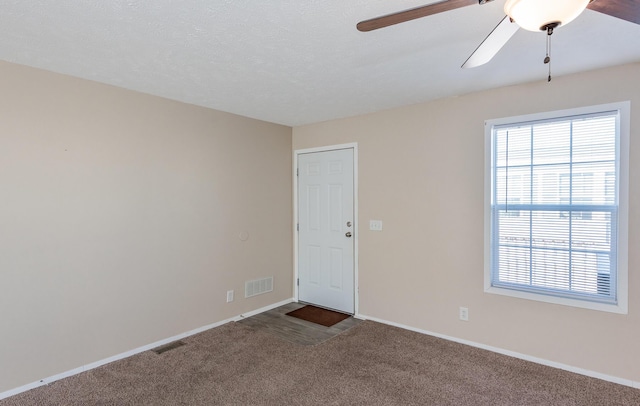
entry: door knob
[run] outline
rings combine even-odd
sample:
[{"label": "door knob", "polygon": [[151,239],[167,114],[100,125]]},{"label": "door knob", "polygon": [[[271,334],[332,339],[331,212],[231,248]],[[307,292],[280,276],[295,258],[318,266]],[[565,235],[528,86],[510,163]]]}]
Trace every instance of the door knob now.
[{"label": "door knob", "polygon": [[351,237],[352,235],[352,233],[350,232],[348,232],[344,235],[347,237]]}]

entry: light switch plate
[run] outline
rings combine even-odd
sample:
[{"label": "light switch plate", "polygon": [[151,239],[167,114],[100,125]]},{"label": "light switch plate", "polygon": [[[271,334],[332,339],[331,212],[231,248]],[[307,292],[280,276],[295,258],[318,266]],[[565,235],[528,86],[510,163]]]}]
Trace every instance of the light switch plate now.
[{"label": "light switch plate", "polygon": [[382,221],[380,220],[370,220],[369,229],[373,231],[382,231],[383,227]]}]

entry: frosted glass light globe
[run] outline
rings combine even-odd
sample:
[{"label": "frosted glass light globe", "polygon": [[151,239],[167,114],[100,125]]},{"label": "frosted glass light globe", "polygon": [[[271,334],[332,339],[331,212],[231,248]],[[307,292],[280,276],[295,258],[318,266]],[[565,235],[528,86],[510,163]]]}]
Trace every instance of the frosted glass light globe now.
[{"label": "frosted glass light globe", "polygon": [[522,28],[531,31],[547,30],[547,25],[554,27],[568,24],[582,13],[589,3],[589,0],[508,0],[505,4],[504,9],[505,13]]}]

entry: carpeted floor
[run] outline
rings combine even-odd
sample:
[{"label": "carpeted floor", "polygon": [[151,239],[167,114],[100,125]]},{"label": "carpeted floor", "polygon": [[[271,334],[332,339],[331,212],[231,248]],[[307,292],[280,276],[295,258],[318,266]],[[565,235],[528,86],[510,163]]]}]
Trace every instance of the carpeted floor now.
[{"label": "carpeted floor", "polygon": [[0,406],[51,405],[435,405],[640,405],[640,390],[586,377],[377,323],[365,321],[333,338],[314,346],[302,346],[285,341],[267,332],[237,323],[231,323],[182,340],[185,345],[160,354],[148,351],[1,401]]}]

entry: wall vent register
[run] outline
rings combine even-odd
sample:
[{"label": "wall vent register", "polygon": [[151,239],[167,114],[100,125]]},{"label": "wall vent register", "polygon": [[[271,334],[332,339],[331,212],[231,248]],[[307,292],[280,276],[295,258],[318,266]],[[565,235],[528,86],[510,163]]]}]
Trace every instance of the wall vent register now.
[{"label": "wall vent register", "polygon": [[267,293],[273,291],[273,276],[269,277],[245,282],[245,298],[253,297],[260,294]]}]

